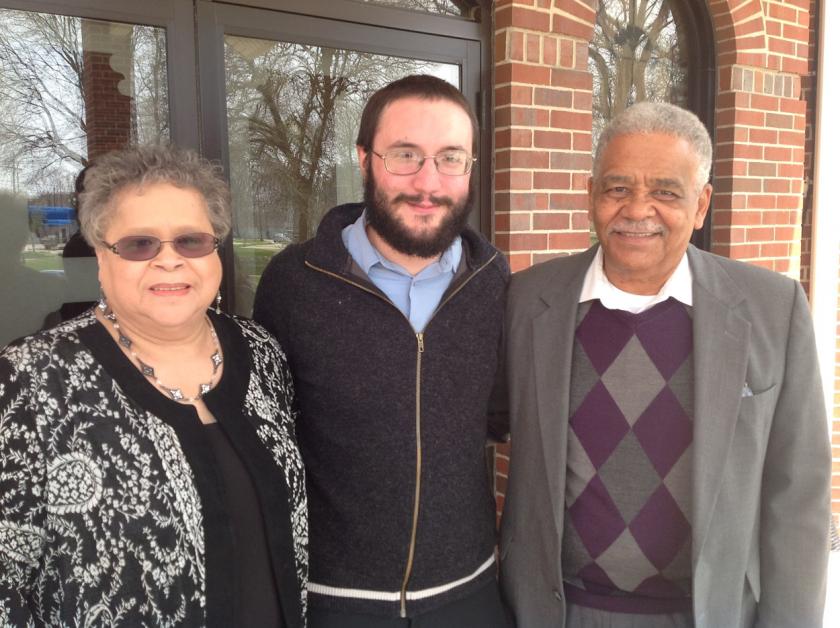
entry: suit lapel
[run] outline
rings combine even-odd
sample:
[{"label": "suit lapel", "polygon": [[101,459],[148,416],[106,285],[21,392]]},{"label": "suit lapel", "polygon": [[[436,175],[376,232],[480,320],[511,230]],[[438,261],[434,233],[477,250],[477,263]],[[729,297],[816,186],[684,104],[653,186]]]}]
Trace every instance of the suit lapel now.
[{"label": "suit lapel", "polygon": [[584,276],[596,250],[593,248],[566,263],[539,296],[546,308],[532,320],[532,342],[534,357],[538,419],[548,484],[550,490],[552,511],[558,535],[562,534],[564,508],[570,377],[576,317],[578,302]]},{"label": "suit lapel", "polygon": [[[747,369],[750,325],[736,309],[743,298],[738,287],[710,256],[690,246],[688,251],[693,279],[694,395],[695,399],[693,477],[693,553],[695,562],[704,545],[729,453]],[[558,534],[562,534],[564,505],[570,378],[577,308],[584,275],[595,253],[595,247],[562,266],[540,294],[545,308],[532,319],[532,336],[538,419],[553,515]]]},{"label": "suit lapel", "polygon": [[737,418],[742,388],[746,380],[750,331],[750,323],[739,314],[736,308],[743,298],[738,287],[715,262],[712,257],[689,246],[689,257],[693,278],[694,403],[693,514],[693,556],[695,565],[705,542],[727,460]]}]

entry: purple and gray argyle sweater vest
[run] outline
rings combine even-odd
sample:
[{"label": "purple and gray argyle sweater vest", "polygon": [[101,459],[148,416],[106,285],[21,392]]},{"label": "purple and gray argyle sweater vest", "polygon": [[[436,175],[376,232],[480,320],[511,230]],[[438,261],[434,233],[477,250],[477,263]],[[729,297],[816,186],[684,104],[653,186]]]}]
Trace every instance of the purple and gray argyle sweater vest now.
[{"label": "purple and gray argyle sweater vest", "polygon": [[604,308],[598,300],[579,305],[572,367],[563,556],[566,595],[571,603],[610,611],[654,614],[686,611],[691,609],[691,471],[693,411],[693,354],[691,308],[671,298],[639,314]]}]

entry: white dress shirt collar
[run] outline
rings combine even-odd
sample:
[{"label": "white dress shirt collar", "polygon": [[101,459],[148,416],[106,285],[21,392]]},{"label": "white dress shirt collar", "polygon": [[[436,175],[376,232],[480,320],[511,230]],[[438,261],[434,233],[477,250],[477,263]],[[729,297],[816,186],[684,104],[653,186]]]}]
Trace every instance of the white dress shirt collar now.
[{"label": "white dress shirt collar", "polygon": [[644,311],[655,305],[672,297],[688,306],[692,306],[692,285],[693,277],[688,260],[687,253],[684,253],[677,267],[658,293],[654,295],[639,295],[626,292],[618,288],[608,281],[603,269],[603,249],[599,246],[585,276],[579,302],[583,302],[596,299],[600,300],[603,306],[609,309],[618,309],[636,313]]}]

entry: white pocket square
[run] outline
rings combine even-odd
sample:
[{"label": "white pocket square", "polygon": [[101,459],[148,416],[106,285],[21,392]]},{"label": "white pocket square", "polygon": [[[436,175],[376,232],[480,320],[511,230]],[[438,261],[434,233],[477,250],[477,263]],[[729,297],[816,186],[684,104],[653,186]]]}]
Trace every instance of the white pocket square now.
[{"label": "white pocket square", "polygon": [[741,393],[741,397],[751,397],[755,395],[747,383],[744,383]]}]

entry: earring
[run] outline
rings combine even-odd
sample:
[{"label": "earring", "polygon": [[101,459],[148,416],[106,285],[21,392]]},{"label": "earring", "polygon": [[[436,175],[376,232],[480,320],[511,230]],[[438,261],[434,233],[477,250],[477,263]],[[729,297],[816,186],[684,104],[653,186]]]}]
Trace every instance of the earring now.
[{"label": "earring", "polygon": [[215,299],[215,312],[217,315],[221,314],[220,305],[222,300],[222,296],[220,291],[219,291]]},{"label": "earring", "polygon": [[100,289],[100,297],[98,302],[97,307],[101,312],[105,313],[108,307],[106,299],[104,292]]}]

